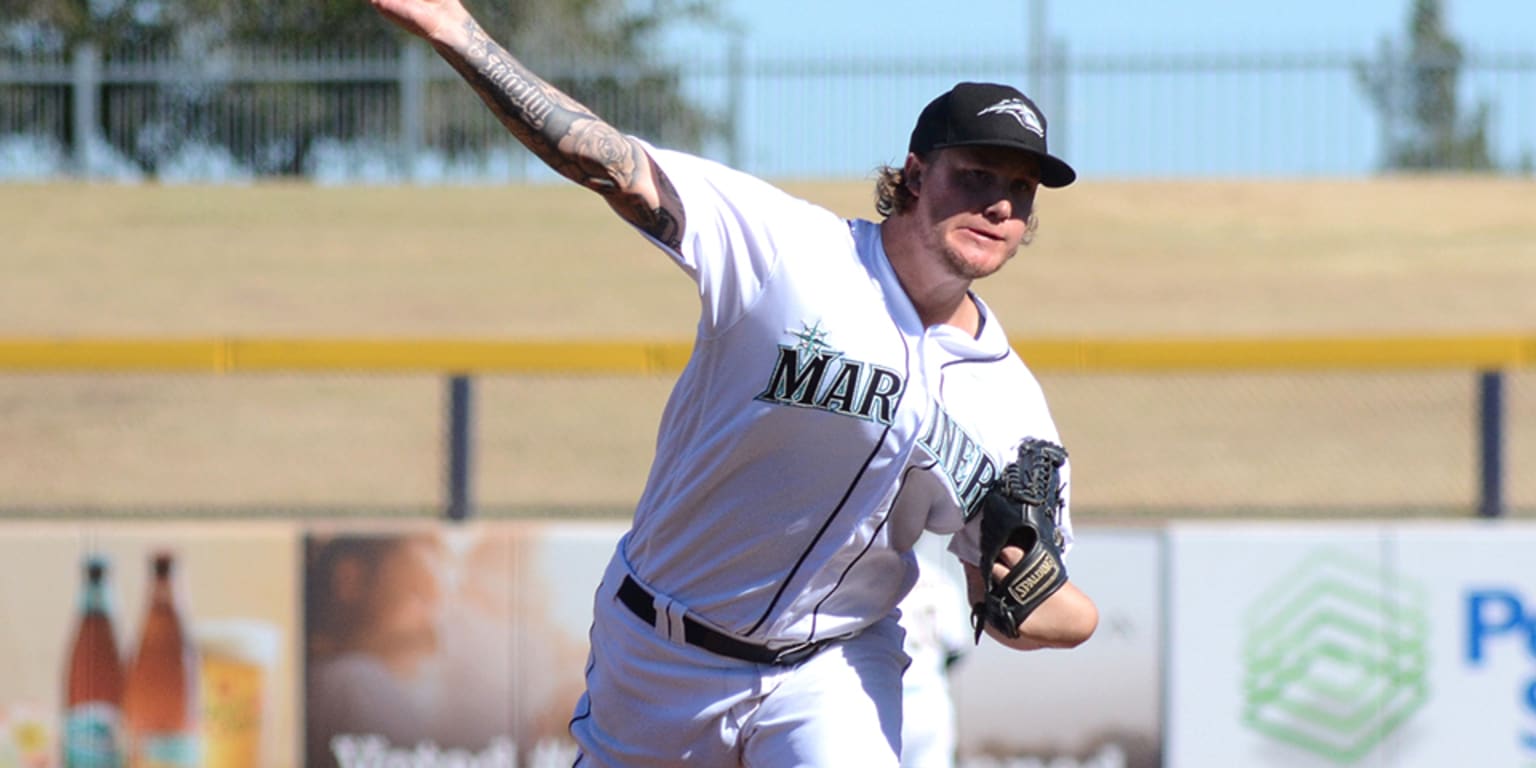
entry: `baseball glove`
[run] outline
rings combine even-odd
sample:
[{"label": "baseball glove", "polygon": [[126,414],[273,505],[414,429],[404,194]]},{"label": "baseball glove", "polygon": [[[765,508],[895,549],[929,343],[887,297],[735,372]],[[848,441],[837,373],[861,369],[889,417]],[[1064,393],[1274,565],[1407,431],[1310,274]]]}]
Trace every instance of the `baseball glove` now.
[{"label": "baseball glove", "polygon": [[[1051,442],[1029,438],[1020,445],[1016,462],[1010,463],[979,502],[977,513],[981,516],[980,567],[985,586],[984,599],[973,606],[972,621],[977,643],[988,623],[1011,639],[1019,636],[1018,626],[1024,619],[1067,582],[1067,573],[1061,559],[1063,539],[1057,524],[1063,497],[1060,469],[1067,459],[1066,449]],[[1011,544],[1020,547],[1025,555],[1000,581],[994,577],[993,568],[1003,548]]]}]

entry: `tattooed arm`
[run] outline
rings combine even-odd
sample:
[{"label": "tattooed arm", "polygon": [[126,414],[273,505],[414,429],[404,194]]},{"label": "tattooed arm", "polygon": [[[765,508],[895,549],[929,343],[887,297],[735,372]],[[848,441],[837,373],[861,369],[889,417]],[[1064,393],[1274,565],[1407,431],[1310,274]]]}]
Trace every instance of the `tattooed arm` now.
[{"label": "tattooed arm", "polygon": [[683,224],[683,208],[674,188],[638,141],[628,137],[525,67],[488,36],[458,0],[369,0],[380,13],[408,31],[431,42],[435,49],[471,86],[500,121],[524,145],[560,174],[602,195],[621,217],[675,249],[680,247]]}]

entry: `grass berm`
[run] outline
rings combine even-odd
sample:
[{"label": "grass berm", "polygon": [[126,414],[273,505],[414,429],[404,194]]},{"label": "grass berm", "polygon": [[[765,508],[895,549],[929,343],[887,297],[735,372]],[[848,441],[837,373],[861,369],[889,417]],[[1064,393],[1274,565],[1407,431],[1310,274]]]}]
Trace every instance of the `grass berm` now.
[{"label": "grass berm", "polygon": [[[569,185],[522,187],[376,187],[0,184],[0,337],[213,337],[218,336],[689,339],[698,309],[690,281],[592,194]],[[1083,182],[1041,194],[1039,236],[1002,273],[977,285],[1014,337],[1337,336],[1536,332],[1536,181],[1437,175],[1363,180]],[[238,376],[0,373],[0,514],[275,509],[300,514],[433,510],[442,497],[443,383],[438,377],[370,374]],[[1052,375],[1041,376],[1074,462],[1074,500],[1081,520],[1203,514],[1465,514],[1476,494],[1474,371]],[[527,377],[481,378],[476,391],[476,502],[487,511],[625,514],[643,485],[670,377]],[[1509,379],[1508,500],[1523,514],[1536,514],[1536,475],[1518,470],[1536,459],[1536,376],[1526,371]],[[871,182],[784,183],[788,190],[849,216],[872,216]]]}]

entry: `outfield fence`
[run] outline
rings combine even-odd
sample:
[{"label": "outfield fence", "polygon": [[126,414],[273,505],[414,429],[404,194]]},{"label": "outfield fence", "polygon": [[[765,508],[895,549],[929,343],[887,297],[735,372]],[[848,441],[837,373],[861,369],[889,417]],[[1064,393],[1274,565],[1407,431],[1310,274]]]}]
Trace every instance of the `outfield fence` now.
[{"label": "outfield fence", "polygon": [[[1028,85],[1053,121],[1052,145],[1089,178],[1362,176],[1383,168],[1389,146],[1418,128],[1373,104],[1361,79],[1368,70],[1396,94],[1429,64],[1382,63],[1375,52],[1276,52],[1078,55],[1057,41],[1047,54],[852,56],[753,52],[738,39],[722,40],[645,65],[668,80],[699,118],[684,137],[655,133],[679,107],[646,98],[631,62],[529,62],[555,83],[608,83],[591,108],[622,129],[771,178],[863,178],[881,164],[900,160],[912,119],[927,100],[959,80],[992,79]],[[86,45],[57,57],[0,61],[0,179],[73,177],[215,182],[281,175],[337,183],[529,181],[553,177],[541,163],[515,143],[453,71],[421,44],[394,49],[342,51],[154,50],[99,51]],[[1472,115],[1486,108],[1488,158],[1496,169],[1529,174],[1536,163],[1536,54],[1470,50],[1456,66],[1463,110]]]},{"label": "outfield fence", "polygon": [[[1173,514],[1272,496],[1282,505],[1313,498],[1312,511],[1350,509],[1349,485],[1373,453],[1409,457],[1378,472],[1376,483],[1393,486],[1385,505],[1496,518],[1534,505],[1532,499],[1512,499],[1508,489],[1531,485],[1518,451],[1536,449],[1529,427],[1510,414],[1531,412],[1529,400],[1514,396],[1536,367],[1536,335],[1470,335],[1423,337],[1129,339],[1020,339],[1015,348],[1040,376],[1064,429],[1092,445],[1087,457],[1120,454],[1118,483],[1142,487],[1128,494]],[[501,394],[508,379],[554,378],[549,397],[586,398],[580,380],[618,381],[617,392],[635,391],[621,382],[640,380],[659,390],[688,362],[690,344],[678,341],[308,338],[72,339],[0,339],[0,373],[12,378],[41,376],[278,377],[323,381],[340,375],[438,381],[442,446],[434,449],[442,480],[440,503],[432,514],[460,520],[477,514],[477,439],[483,419],[477,407],[481,380],[496,384],[496,413],[530,406],[531,397]],[[1461,482],[1445,478],[1460,463],[1471,492],[1459,503]],[[1371,406],[1378,411],[1366,420],[1344,415]],[[1282,487],[1278,495],[1259,492],[1259,483]],[[1094,424],[1100,413],[1114,413],[1113,423]],[[1258,450],[1234,448],[1237,442],[1262,444]],[[1241,430],[1260,433],[1257,439],[1234,437]],[[537,440],[512,452],[541,450]],[[1227,486],[1213,494],[1212,476]],[[329,429],[368,430],[346,423]],[[1320,490],[1284,489],[1288,483]],[[1405,379],[1429,382],[1405,388]],[[643,466],[648,456],[626,458]]]}]

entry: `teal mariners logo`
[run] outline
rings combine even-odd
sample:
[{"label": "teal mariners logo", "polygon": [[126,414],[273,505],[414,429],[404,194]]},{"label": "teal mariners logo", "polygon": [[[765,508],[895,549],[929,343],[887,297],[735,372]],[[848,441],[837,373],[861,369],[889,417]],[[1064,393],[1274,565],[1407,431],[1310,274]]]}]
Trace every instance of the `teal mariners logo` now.
[{"label": "teal mariners logo", "polygon": [[1408,583],[1401,574],[1336,551],[1315,553],[1262,596],[1246,617],[1244,701],[1243,721],[1249,728],[1343,766],[1356,763],[1411,717],[1427,701],[1428,627],[1426,599],[1420,586]]},{"label": "teal mariners logo", "polygon": [[788,331],[795,340],[794,344],[781,344],[768,384],[755,399],[769,403],[821,410],[889,425],[893,420],[897,403],[905,384],[901,374],[892,369],[848,358],[828,344],[827,333],[819,321],[813,325],[803,325],[802,329]]}]

